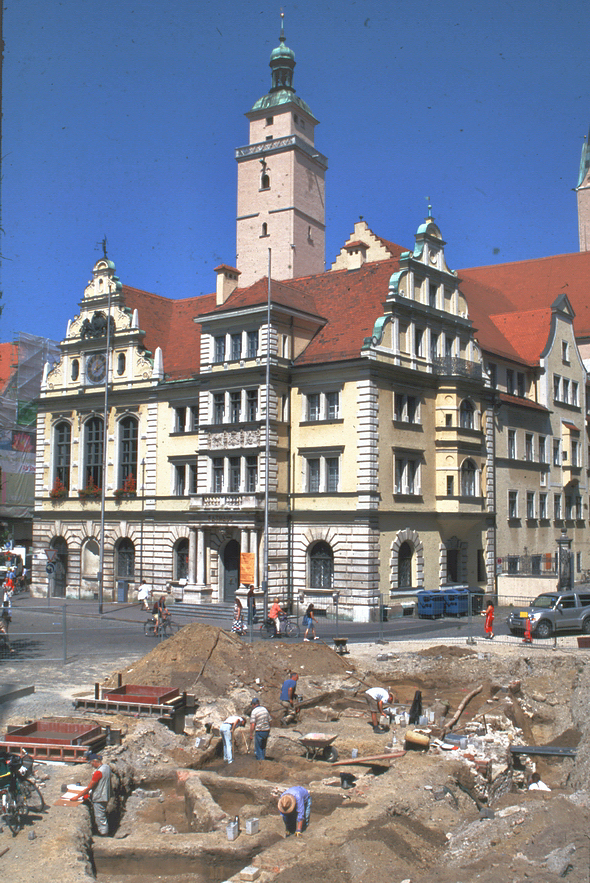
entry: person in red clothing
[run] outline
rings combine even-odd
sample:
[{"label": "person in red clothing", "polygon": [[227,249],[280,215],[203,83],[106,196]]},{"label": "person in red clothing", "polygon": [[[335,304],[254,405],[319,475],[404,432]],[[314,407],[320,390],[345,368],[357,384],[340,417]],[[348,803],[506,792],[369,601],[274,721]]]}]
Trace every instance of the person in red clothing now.
[{"label": "person in red clothing", "polygon": [[492,601],[489,601],[487,607],[485,617],[484,629],[486,638],[493,639],[494,635],[493,629],[494,615],[494,605]]},{"label": "person in red clothing", "polygon": [[274,622],[276,632],[278,635],[281,631],[281,616],[283,615],[283,611],[278,598],[276,598],[273,604],[270,609],[268,614],[269,618]]}]

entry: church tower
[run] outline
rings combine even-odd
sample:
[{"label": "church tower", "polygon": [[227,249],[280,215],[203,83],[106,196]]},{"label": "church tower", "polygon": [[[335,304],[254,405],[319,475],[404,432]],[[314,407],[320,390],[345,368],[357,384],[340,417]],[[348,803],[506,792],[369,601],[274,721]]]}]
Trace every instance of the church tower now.
[{"label": "church tower", "polygon": [[237,267],[240,272],[240,287],[248,286],[268,273],[268,248],[272,250],[271,277],[280,280],[324,272],[325,255],[325,208],[324,204],[326,160],[314,147],[314,129],[318,122],[305,102],[296,94],[293,85],[295,54],[285,44],[283,19],[281,15],[280,45],[271,52],[271,87],[267,95],[258,100],[246,115],[250,122],[249,144],[236,150],[238,169],[237,214]]},{"label": "church tower", "polygon": [[577,194],[578,214],[579,242],[579,251],[590,251],[590,131],[588,137],[584,142],[582,149],[578,182],[576,189]]}]

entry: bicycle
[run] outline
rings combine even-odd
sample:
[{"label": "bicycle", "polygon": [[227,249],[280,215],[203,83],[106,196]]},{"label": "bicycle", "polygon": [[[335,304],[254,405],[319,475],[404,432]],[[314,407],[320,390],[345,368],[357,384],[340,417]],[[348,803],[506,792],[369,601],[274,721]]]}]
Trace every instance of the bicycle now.
[{"label": "bicycle", "polygon": [[162,621],[157,622],[154,617],[149,617],[147,621],[144,624],[144,632],[145,636],[157,637],[162,638],[166,638],[176,633],[180,629],[180,625],[174,621],[169,617]]},{"label": "bicycle", "polygon": [[20,756],[4,752],[0,756],[0,814],[15,837],[23,826],[25,818],[31,814],[37,815],[43,812],[45,808],[45,801],[38,787],[30,778],[33,773],[33,759],[28,755]]},{"label": "bicycle", "polygon": [[260,636],[265,639],[275,637],[279,638],[283,637],[292,638],[296,638],[300,636],[300,629],[296,622],[285,616],[280,618],[281,626],[281,632],[277,631],[274,620],[270,618],[265,619],[260,627]]}]

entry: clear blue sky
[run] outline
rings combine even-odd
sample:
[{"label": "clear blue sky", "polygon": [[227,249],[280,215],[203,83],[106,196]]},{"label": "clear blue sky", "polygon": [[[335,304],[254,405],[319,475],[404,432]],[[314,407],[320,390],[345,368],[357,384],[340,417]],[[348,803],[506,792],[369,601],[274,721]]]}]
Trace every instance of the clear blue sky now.
[{"label": "clear blue sky", "polygon": [[[68,318],[75,316],[104,234],[122,282],[174,298],[214,291],[214,266],[235,261],[235,147],[247,144],[248,124],[243,114],[270,88],[269,54],[278,41],[280,4],[227,0],[6,0],[4,19],[2,278],[4,311],[0,319],[0,339],[5,342],[21,331],[63,339]],[[287,43],[296,53],[295,88],[322,124],[316,130],[316,147],[328,157],[326,259],[329,266],[361,214],[377,234],[411,248],[430,196],[451,268],[518,260],[578,250],[575,187],[582,143],[590,122],[590,3],[586,0],[449,0],[444,4],[373,0],[300,0],[284,4]]]}]

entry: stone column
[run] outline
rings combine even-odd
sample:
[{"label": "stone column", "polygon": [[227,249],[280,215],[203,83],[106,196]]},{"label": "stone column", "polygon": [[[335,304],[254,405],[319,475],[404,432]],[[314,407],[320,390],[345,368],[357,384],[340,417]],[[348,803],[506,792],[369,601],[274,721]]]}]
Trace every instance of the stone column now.
[{"label": "stone column", "polygon": [[250,531],[249,550],[255,554],[255,563],[254,567],[255,581],[255,585],[257,588],[260,584],[259,571],[259,560],[258,537],[258,532],[254,529]]},{"label": "stone column", "polygon": [[205,538],[205,528],[198,528],[196,532],[197,545],[196,566],[196,582],[199,587],[202,587],[206,585],[206,561]]},{"label": "stone column", "polygon": [[189,527],[189,543],[188,566],[188,583],[192,585],[196,584],[196,568],[197,560],[196,562],[197,542],[197,529],[193,527]]}]

